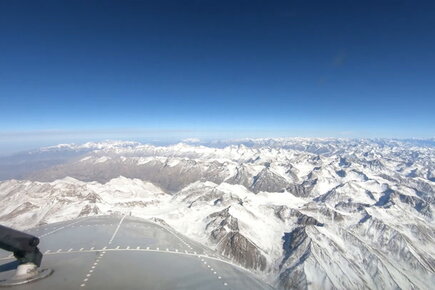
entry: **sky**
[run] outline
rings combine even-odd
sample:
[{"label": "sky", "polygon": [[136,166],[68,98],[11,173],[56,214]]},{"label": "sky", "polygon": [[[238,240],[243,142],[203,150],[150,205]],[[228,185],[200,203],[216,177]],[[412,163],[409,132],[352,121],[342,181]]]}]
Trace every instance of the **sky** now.
[{"label": "sky", "polygon": [[435,137],[435,1],[313,1],[165,0],[153,1],[137,0],[11,1],[0,1],[0,152],[45,144],[109,138],[158,140],[184,138],[214,138],[312,136],[317,137],[409,137],[426,138]]}]

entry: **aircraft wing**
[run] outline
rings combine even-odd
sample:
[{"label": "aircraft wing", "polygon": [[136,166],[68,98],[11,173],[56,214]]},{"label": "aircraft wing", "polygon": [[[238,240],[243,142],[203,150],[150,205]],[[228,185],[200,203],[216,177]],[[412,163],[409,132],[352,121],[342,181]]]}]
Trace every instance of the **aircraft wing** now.
[{"label": "aircraft wing", "polygon": [[[241,267],[234,264],[204,247],[175,232],[164,225],[141,219],[128,216],[100,216],[80,218],[70,221],[46,225],[26,231],[40,238],[40,250],[44,254],[41,267],[54,270],[53,274],[43,279],[26,284],[12,287],[11,289],[128,289],[272,289],[269,285],[259,280],[255,275]],[[10,253],[0,250],[0,280],[9,278],[15,271],[14,263],[15,259]]]}]

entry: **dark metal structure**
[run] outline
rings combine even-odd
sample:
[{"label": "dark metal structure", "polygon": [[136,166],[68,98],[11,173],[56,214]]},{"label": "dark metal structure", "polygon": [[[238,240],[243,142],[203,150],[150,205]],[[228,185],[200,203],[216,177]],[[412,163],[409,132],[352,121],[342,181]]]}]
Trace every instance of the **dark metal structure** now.
[{"label": "dark metal structure", "polygon": [[13,253],[18,263],[17,270],[14,276],[9,279],[0,281],[0,287],[5,286],[10,286],[23,284],[49,276],[53,271],[48,269],[38,270],[38,267],[40,267],[43,255],[42,254],[37,247],[40,241],[39,238],[26,233],[22,232],[0,225],[0,249],[2,249]]},{"label": "dark metal structure", "polygon": [[37,237],[0,225],[0,248],[13,253],[15,257],[19,262],[20,264],[29,263],[34,263],[38,268],[41,264],[42,258],[42,254],[37,247],[40,241]]}]

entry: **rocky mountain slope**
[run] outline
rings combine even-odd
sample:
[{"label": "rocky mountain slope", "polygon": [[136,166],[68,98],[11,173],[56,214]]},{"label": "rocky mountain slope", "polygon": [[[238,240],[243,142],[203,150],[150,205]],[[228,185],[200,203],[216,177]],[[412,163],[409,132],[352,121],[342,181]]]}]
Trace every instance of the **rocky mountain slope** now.
[{"label": "rocky mountain slope", "polygon": [[26,174],[21,180],[11,179],[0,182],[0,223],[24,229],[39,224],[65,220],[85,215],[94,215],[121,212],[147,218],[159,218],[178,231],[215,250],[224,256],[262,276],[265,280],[281,289],[367,289],[430,289],[435,280],[435,225],[433,219],[435,180],[435,148],[430,141],[307,139],[255,139],[234,141],[230,144],[196,145],[179,144],[171,146],[160,147],[132,142],[107,142],[78,145],[68,144],[44,148],[32,154],[59,155],[64,152],[71,158]]}]

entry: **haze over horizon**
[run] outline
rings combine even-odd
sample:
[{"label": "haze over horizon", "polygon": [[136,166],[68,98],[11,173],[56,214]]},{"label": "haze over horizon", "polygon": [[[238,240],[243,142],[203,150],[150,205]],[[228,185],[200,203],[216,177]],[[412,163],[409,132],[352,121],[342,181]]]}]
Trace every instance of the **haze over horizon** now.
[{"label": "haze over horizon", "polygon": [[435,81],[433,70],[435,66],[435,2],[429,1],[276,1],[25,1],[1,1],[0,6],[0,102],[2,106],[0,117],[0,154],[59,143],[111,139],[156,140],[181,140],[185,138],[218,139],[253,137],[339,137],[434,138]]},{"label": "haze over horizon", "polygon": [[380,0],[2,0],[0,8],[0,287],[28,284],[33,289],[224,289],[243,290],[432,289],[435,284],[435,1]]}]

